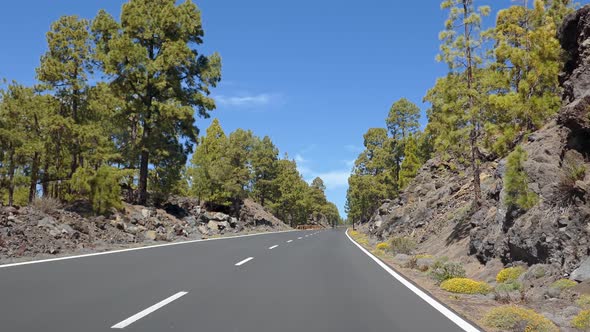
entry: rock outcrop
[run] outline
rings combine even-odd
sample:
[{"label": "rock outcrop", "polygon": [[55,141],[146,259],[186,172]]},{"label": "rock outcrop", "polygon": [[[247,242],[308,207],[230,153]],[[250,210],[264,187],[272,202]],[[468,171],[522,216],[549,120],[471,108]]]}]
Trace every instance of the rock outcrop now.
[{"label": "rock outcrop", "polygon": [[[427,162],[407,189],[396,200],[384,202],[368,223],[360,227],[377,238],[386,238],[394,235],[414,237],[420,244],[419,249],[426,252],[464,258],[475,257],[480,263],[485,264],[496,258],[508,265],[520,261],[529,265],[540,264],[551,265],[556,274],[573,273],[590,254],[590,6],[586,6],[567,17],[560,30],[559,39],[569,58],[560,79],[564,90],[563,98],[564,104],[555,119],[536,132],[532,133],[522,145],[528,157],[524,165],[529,181],[529,189],[539,197],[539,202],[530,210],[509,209],[504,203],[505,192],[503,184],[507,159],[489,161],[483,164],[481,176],[483,205],[473,212],[470,207],[472,182],[469,168],[456,168],[443,160],[436,158]],[[588,273],[576,273],[578,279]]]},{"label": "rock outcrop", "polygon": [[130,245],[156,241],[174,241],[200,238],[247,231],[269,231],[288,230],[288,226],[268,212],[260,205],[250,200],[245,200],[240,208],[238,219],[222,212],[208,211],[196,199],[173,197],[160,208],[124,204],[124,209],[114,212],[110,217],[86,215],[83,211],[89,211],[79,204],[75,204],[66,208],[39,209],[33,206],[20,208],[12,207],[0,207],[0,261],[7,261],[21,257],[47,256],[77,252],[103,250],[118,246]]}]

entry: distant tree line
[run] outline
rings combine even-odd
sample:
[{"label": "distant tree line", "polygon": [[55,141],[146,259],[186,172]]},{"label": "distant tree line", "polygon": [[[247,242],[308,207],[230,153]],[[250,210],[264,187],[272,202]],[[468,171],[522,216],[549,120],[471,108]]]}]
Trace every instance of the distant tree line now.
[{"label": "distant tree line", "polygon": [[[495,26],[488,29],[482,29],[482,18],[492,12],[488,6],[475,6],[475,0],[444,0],[440,7],[450,13],[440,34],[441,44],[437,60],[448,64],[449,72],[445,77],[439,78],[423,99],[431,105],[427,112],[428,123],[423,132],[418,131],[419,109],[404,98],[393,105],[387,120],[387,128],[371,128],[364,136],[365,149],[358,158],[349,181],[347,197],[347,209],[350,219],[357,221],[367,220],[384,198],[394,198],[412,179],[421,165],[433,155],[439,156],[451,162],[468,166],[473,172],[473,206],[481,204],[480,163],[507,156],[530,132],[538,129],[554,115],[561,105],[558,76],[563,64],[563,53],[557,38],[557,30],[566,15],[575,9],[570,0],[537,0],[513,5],[498,12]],[[508,176],[522,177],[522,172],[507,172]],[[506,179],[508,183],[525,183],[521,180]]]},{"label": "distant tree line", "polygon": [[332,224],[340,223],[340,218],[337,207],[326,199],[324,181],[318,177],[308,184],[297,169],[296,162],[286,157],[279,159],[279,151],[268,136],[261,139],[248,130],[238,129],[227,136],[216,118],[204,134],[200,140],[187,171],[185,186],[187,193],[211,204],[237,209],[242,200],[249,197],[271,210],[276,216],[292,225],[303,224],[312,221],[322,221]]}]

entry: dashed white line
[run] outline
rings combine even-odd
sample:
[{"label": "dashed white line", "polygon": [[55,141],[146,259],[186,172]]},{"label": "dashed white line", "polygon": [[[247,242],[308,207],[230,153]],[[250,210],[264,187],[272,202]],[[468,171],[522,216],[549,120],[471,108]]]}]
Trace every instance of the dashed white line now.
[{"label": "dashed white line", "polygon": [[298,237],[298,239],[302,239],[302,237]]},{"label": "dashed white line", "polygon": [[174,301],[187,294],[189,292],[181,291],[154,305],[116,324],[111,327],[113,329],[122,329],[140,319],[159,309],[168,304]]},{"label": "dashed white line", "polygon": [[235,266],[240,266],[253,259],[255,257],[249,257],[235,264]]},{"label": "dashed white line", "polygon": [[267,249],[271,250],[277,247],[278,247],[278,245],[274,245],[270,247]]},{"label": "dashed white line", "polygon": [[294,240],[287,240],[289,241],[285,241],[288,243],[292,242]]}]

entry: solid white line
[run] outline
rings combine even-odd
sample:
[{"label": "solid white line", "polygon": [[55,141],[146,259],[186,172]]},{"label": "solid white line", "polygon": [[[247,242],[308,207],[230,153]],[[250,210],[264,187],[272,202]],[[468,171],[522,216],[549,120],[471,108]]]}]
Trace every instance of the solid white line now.
[{"label": "solid white line", "polygon": [[249,257],[235,264],[235,266],[240,266],[253,259],[255,257]]},{"label": "solid white line", "polygon": [[278,245],[274,245],[270,247],[267,249],[271,250],[277,247],[278,247]]},{"label": "solid white line", "polygon": [[392,276],[422,299],[465,331],[470,332],[480,332],[478,329],[466,321],[449,309],[430,296],[397,273],[391,268],[373,255],[363,247],[354,241],[349,235],[347,230],[345,233],[348,238],[351,241],[367,255]]},{"label": "solid white line", "polygon": [[267,234],[271,234],[288,232],[292,232],[297,230],[286,230],[288,231],[267,232],[223,237],[193,240],[178,242],[161,244],[132,248],[123,249],[101,252],[86,254],[69,256],[46,259],[30,261],[0,265],[0,269],[4,268],[17,266],[50,262],[80,258],[112,254],[114,254],[131,251],[148,249],[171,246],[195,243],[200,242],[229,239],[254,236]]},{"label": "solid white line", "polygon": [[187,294],[189,292],[181,291],[154,305],[126,319],[116,324],[111,327],[113,329],[122,329],[140,319],[159,309],[168,304],[174,301]]},{"label": "solid white line", "polygon": [[287,240],[289,241],[285,241],[288,243],[292,242],[294,240]]}]

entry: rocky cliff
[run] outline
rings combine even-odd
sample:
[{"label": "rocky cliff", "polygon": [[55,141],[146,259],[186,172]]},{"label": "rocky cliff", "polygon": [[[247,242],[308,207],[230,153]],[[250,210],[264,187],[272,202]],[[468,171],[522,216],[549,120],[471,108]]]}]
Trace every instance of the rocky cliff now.
[{"label": "rocky cliff", "polygon": [[238,218],[220,212],[208,211],[195,199],[174,197],[160,208],[140,206],[125,204],[124,209],[115,212],[108,217],[90,215],[90,209],[82,202],[63,207],[56,202],[40,200],[31,206],[21,208],[11,207],[0,207],[0,262],[7,262],[24,257],[31,258],[109,249],[120,246],[130,246],[162,241],[167,242],[204,238],[237,233],[288,230],[288,226],[268,212],[260,205],[250,200],[245,200],[239,209]]},{"label": "rocky cliff", "polygon": [[529,179],[529,189],[539,197],[538,203],[529,210],[510,209],[504,204],[505,190],[503,186],[507,159],[488,161],[482,165],[481,180],[484,200],[481,207],[474,211],[470,208],[472,182],[469,168],[456,167],[453,163],[436,158],[425,163],[409,187],[397,199],[385,202],[369,221],[360,228],[375,237],[382,239],[394,236],[412,236],[418,243],[421,251],[485,264],[493,260],[509,265],[518,262],[551,265],[555,274],[570,273],[579,267],[590,254],[590,61],[590,5],[567,17],[559,32],[559,39],[568,57],[564,71],[560,78],[564,91],[563,98],[564,103],[556,118],[541,129],[529,135],[522,145],[528,157],[523,167]]}]

